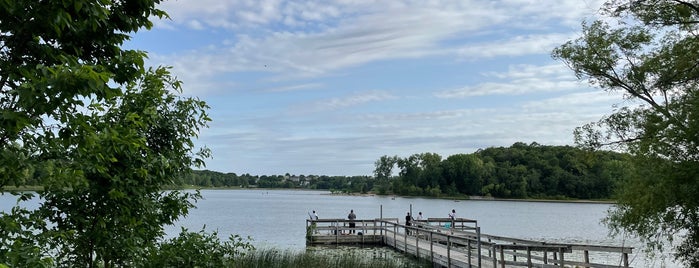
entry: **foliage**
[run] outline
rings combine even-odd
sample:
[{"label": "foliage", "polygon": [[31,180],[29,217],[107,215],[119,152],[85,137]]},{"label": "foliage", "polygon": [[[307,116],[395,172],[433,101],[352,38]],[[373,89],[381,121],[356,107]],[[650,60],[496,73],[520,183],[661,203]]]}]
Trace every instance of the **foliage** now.
[{"label": "foliage", "polygon": [[39,157],[34,157],[42,147],[40,136],[50,136],[56,134],[57,125],[68,121],[84,107],[84,102],[89,99],[104,100],[121,94],[119,88],[110,87],[107,82],[124,83],[143,73],[143,52],[123,50],[119,47],[128,38],[128,34],[143,28],[151,28],[150,16],[164,17],[166,13],[154,7],[161,0],[115,1],[102,0],[98,1],[76,0],[64,1],[1,0],[0,5],[0,74],[0,154],[0,187],[7,185],[23,185],[23,179],[35,163],[44,161]]},{"label": "foliage", "polygon": [[[38,193],[41,203],[37,209],[24,209],[20,204],[11,211],[0,214],[0,262],[15,267],[58,266],[95,267],[134,266],[163,234],[163,226],[186,214],[198,197],[198,193],[172,191],[162,192],[163,186],[170,185],[189,171],[192,166],[201,167],[209,154],[207,148],[196,151],[192,140],[209,121],[206,104],[194,98],[181,97],[181,82],[169,74],[168,68],[161,67],[148,69],[144,67],[145,52],[121,49],[122,43],[138,30],[151,27],[150,16],[165,17],[165,13],[155,7],[159,0],[110,1],[65,0],[61,1],[0,0],[0,137],[0,188],[9,185],[25,185],[30,177],[41,184],[44,190]],[[19,200],[31,199],[30,195],[21,195]]]},{"label": "foliage", "polygon": [[641,0],[637,1],[608,1],[603,10],[605,16],[598,21],[583,24],[583,37],[568,42],[554,50],[553,56],[564,61],[579,76],[607,91],[622,91],[627,99],[628,106],[620,108],[613,114],[576,129],[576,139],[580,145],[595,148],[613,146],[627,151],[634,156],[633,171],[618,194],[618,206],[606,219],[613,231],[634,233],[646,241],[652,250],[666,250],[667,242],[680,241],[674,245],[677,258],[688,266],[699,267],[699,257],[696,253],[699,245],[699,146],[699,91],[697,87],[699,80],[699,38],[696,33],[699,22],[699,4],[695,1],[661,0],[657,1]]},{"label": "foliage", "polygon": [[[375,174],[383,174],[382,177],[351,176],[283,175],[271,175],[255,176],[248,174],[223,173],[206,170],[196,170],[184,179],[183,183],[202,187],[238,185],[249,187],[323,189],[341,193],[366,193],[370,191],[379,194],[395,194],[420,196],[443,197],[489,196],[503,198],[590,199],[609,199],[617,185],[630,171],[628,156],[624,154],[603,151],[593,152],[569,146],[545,146],[534,143],[528,145],[520,142],[508,147],[494,147],[483,149],[471,154],[456,154],[443,159],[440,155],[433,153],[416,154],[405,158],[394,156],[383,156],[377,161]],[[397,175],[388,177],[387,171],[397,169]]]},{"label": "foliage", "polygon": [[529,145],[522,143],[515,143],[510,148],[494,147],[483,149],[471,154],[457,154],[440,161],[441,157],[432,153],[413,155],[405,159],[398,158],[400,174],[393,179],[392,188],[393,193],[404,195],[455,196],[488,196],[502,198],[548,198],[603,199],[610,198],[616,183],[629,172],[625,155],[612,152],[592,152],[568,146],[544,146],[534,143]]},{"label": "foliage", "polygon": [[249,251],[255,249],[250,243],[237,235],[231,235],[227,241],[219,241],[218,232],[208,233],[203,229],[198,232],[190,232],[183,227],[179,236],[165,241],[161,243],[156,247],[152,248],[143,262],[138,264],[139,267],[232,267],[236,259],[242,258]]},{"label": "foliage", "polygon": [[320,252],[307,251],[303,252],[297,252],[288,250],[283,251],[272,249],[262,249],[253,251],[236,261],[231,267],[239,268],[256,267],[282,268],[297,267],[337,267],[341,268],[368,267],[381,267],[385,268],[400,267],[434,267],[430,261],[407,261],[394,258],[386,258],[368,257],[361,254],[354,253],[336,254],[324,254]]}]

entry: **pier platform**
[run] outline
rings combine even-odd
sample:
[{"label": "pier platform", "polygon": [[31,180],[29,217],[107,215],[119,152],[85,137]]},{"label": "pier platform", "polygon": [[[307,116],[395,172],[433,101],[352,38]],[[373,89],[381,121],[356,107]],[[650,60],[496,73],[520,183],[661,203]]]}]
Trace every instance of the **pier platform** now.
[{"label": "pier platform", "polygon": [[597,245],[547,243],[543,242],[482,234],[476,220],[460,218],[453,220],[446,218],[428,218],[427,220],[417,221],[411,226],[400,224],[397,218],[382,218],[366,220],[354,220],[355,227],[351,228],[348,219],[330,219],[306,220],[306,245],[379,245],[391,247],[406,254],[429,260],[437,267],[490,267],[494,268],[517,267],[546,267],[550,268],[573,267],[598,267],[602,268],[629,267],[628,256],[632,251],[633,247]]}]

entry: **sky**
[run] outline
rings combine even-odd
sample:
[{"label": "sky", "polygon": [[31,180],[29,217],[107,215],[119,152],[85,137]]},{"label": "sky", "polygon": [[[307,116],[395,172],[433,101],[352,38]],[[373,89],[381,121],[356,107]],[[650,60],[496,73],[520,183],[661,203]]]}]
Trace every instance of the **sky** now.
[{"label": "sky", "polygon": [[528,1],[524,0],[332,0],[310,1],[258,0],[168,0],[158,6],[169,14],[169,19],[155,19],[153,28],[133,35],[126,48],[148,51],[148,65],[172,66],[172,72],[183,82],[184,94],[207,101],[212,121],[196,140],[197,146],[205,146],[212,151],[212,158],[206,160],[206,169],[227,173],[262,175],[323,175],[340,176],[373,175],[375,161],[383,155],[405,157],[415,154],[436,153],[444,158],[456,154],[467,154],[490,147],[507,147],[516,142],[536,142],[543,145],[574,145],[573,129],[612,113],[615,106],[623,101],[619,95],[596,88],[581,80],[562,62],[552,59],[551,49],[580,36],[582,22],[595,20],[602,2],[597,0]]}]

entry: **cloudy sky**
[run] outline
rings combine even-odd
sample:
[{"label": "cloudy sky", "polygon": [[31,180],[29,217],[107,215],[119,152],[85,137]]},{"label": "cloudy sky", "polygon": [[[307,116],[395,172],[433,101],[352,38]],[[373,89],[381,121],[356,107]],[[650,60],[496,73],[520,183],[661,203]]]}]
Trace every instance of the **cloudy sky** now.
[{"label": "cloudy sky", "polygon": [[137,33],[126,47],[148,51],[151,65],[169,65],[184,84],[186,94],[208,101],[213,122],[202,132],[197,144],[212,149],[213,157],[207,161],[207,169],[241,174],[272,175],[288,173],[298,175],[372,175],[375,161],[382,155],[408,156],[432,151],[444,157],[460,153],[471,153],[481,148],[505,146],[518,142],[558,145],[573,144],[572,129],[610,113],[614,104],[622,102],[620,97],[591,87],[584,81],[578,81],[570,70],[549,55],[553,48],[580,35],[581,21],[594,19],[602,2],[597,0],[528,1],[524,0],[330,0],[308,1],[260,0],[169,0],[160,5],[172,18],[155,21],[154,29]]}]

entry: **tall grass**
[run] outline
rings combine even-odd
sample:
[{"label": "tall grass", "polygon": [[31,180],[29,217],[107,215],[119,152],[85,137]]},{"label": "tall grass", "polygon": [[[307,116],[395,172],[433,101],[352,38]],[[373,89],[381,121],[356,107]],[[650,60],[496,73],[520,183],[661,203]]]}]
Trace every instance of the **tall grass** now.
[{"label": "tall grass", "polygon": [[245,256],[236,259],[232,267],[241,268],[301,268],[324,267],[353,268],[359,267],[398,268],[410,267],[411,268],[432,267],[431,263],[424,261],[420,262],[413,260],[407,260],[389,257],[383,258],[375,258],[369,257],[364,254],[358,254],[355,252],[349,252],[345,254],[329,254],[322,251],[301,251],[266,249],[259,249],[247,253]]}]

